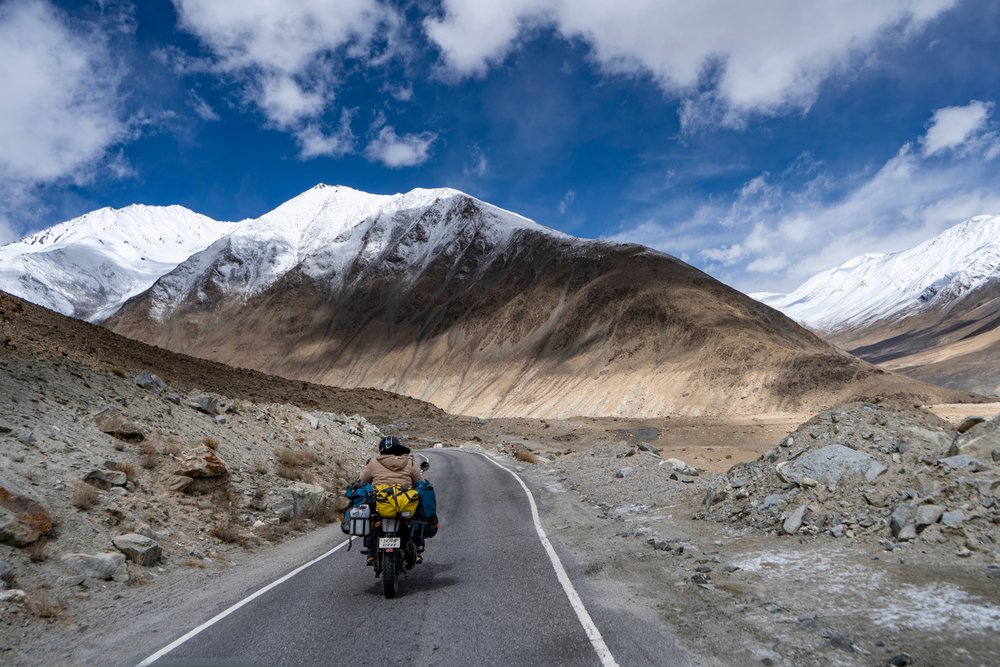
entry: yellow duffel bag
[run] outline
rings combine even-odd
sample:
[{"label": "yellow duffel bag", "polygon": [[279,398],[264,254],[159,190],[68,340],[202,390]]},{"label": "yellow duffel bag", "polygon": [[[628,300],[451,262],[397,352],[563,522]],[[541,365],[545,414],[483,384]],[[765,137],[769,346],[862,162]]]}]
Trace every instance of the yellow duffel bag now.
[{"label": "yellow duffel bag", "polygon": [[415,489],[405,488],[397,485],[381,484],[375,486],[376,504],[376,512],[382,517],[391,518],[395,517],[408,518],[415,515],[419,502],[419,494]]}]

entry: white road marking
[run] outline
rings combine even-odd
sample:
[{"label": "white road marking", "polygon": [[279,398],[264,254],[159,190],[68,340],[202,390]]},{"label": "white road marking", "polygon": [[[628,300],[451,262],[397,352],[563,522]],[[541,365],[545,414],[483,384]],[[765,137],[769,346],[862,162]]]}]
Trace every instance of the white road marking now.
[{"label": "white road marking", "polygon": [[262,595],[311,566],[323,560],[348,544],[350,540],[346,540],[337,546],[316,558],[302,565],[280,578],[258,590],[192,630],[170,644],[140,662],[136,667],[147,667],[162,657],[221,620],[225,618]]},{"label": "white road marking", "polygon": [[580,597],[572,583],[553,546],[547,537],[541,524],[536,502],[530,490],[517,473],[494,460],[482,452],[481,454],[486,460],[511,474],[521,486],[527,496],[531,510],[535,529],[556,573],[558,579],[595,651],[604,667],[618,667],[618,664],[606,644],[602,636],[585,607]]}]

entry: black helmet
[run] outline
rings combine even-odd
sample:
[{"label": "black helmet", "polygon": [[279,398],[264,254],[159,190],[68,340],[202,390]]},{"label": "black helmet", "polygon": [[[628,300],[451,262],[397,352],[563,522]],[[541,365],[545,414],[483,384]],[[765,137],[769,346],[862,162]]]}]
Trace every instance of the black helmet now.
[{"label": "black helmet", "polygon": [[378,449],[380,454],[401,455],[409,454],[410,450],[401,444],[400,439],[395,436],[384,436],[379,440]]}]

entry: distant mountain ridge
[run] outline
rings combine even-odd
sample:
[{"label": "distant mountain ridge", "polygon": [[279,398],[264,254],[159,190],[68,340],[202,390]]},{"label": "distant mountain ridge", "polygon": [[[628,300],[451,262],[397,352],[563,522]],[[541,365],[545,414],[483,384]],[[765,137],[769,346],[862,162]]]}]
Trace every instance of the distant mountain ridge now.
[{"label": "distant mountain ridge", "polygon": [[116,332],[174,350],[289,377],[347,387],[377,387],[429,401],[453,413],[483,416],[660,415],[664,414],[743,413],[814,405],[887,382],[902,392],[934,390],[886,375],[833,348],[780,315],[677,259],[646,248],[573,238],[452,189],[420,190],[393,196],[370,195],[339,186],[317,186],[254,221],[247,221],[158,280],[150,289],[126,303],[106,324]]},{"label": "distant mountain ridge", "polygon": [[819,333],[828,340],[869,361],[942,386],[988,394],[1000,394],[1000,216],[973,217],[908,250],[886,255],[864,255],[816,275],[790,294],[751,294]]},{"label": "distant mountain ridge", "polygon": [[63,314],[91,321],[101,321],[114,312],[129,298],[143,291],[176,266],[236,227],[236,223],[219,222],[180,206],[155,206],[133,205],[121,209],[103,208],[31,235],[12,243],[0,246],[0,289]]}]

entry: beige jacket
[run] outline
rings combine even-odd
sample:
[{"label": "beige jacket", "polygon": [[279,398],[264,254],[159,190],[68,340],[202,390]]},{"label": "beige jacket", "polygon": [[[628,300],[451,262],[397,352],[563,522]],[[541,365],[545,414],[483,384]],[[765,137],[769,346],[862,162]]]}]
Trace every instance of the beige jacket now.
[{"label": "beige jacket", "polygon": [[362,471],[360,476],[361,482],[369,482],[373,484],[391,484],[403,486],[409,486],[422,479],[421,473],[410,456],[400,455],[379,455],[369,460]]}]

